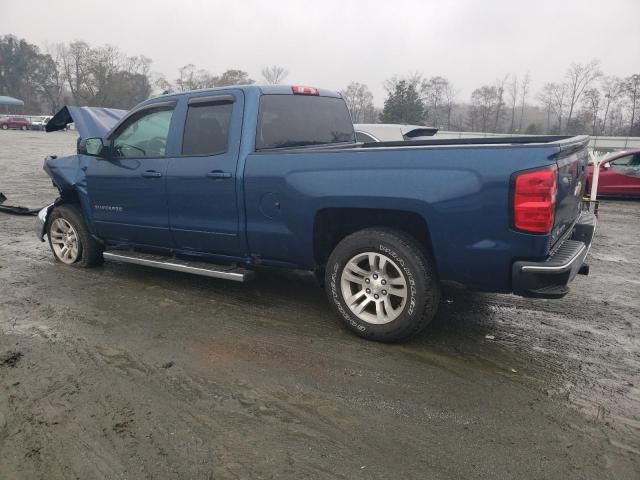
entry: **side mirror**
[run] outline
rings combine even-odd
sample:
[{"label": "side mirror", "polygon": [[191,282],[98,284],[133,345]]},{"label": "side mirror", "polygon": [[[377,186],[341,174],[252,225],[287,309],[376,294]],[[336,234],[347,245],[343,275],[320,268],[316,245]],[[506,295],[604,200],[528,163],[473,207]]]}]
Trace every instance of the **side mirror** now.
[{"label": "side mirror", "polygon": [[91,138],[83,139],[78,143],[78,153],[90,156],[99,157],[104,157],[105,144],[102,138],[98,137]]}]

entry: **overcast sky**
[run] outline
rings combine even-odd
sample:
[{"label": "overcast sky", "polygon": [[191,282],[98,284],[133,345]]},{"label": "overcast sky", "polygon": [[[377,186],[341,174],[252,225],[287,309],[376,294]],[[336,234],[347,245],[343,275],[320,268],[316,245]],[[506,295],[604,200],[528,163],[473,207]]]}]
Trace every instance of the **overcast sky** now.
[{"label": "overcast sky", "polygon": [[466,101],[473,89],[510,73],[521,75],[530,70],[535,89],[547,81],[560,81],[569,63],[599,59],[604,73],[625,76],[640,72],[640,0],[527,0],[422,0],[361,0],[267,0],[100,0],[0,0],[0,34],[12,33],[39,45],[81,39],[93,44],[114,44],[130,55],[144,54],[153,60],[153,70],[175,80],[178,67],[191,63],[217,74],[229,68],[244,69],[259,82],[261,67],[273,64],[282,65],[291,72],[286,82],[340,89],[352,81],[367,83],[374,93],[376,104],[381,105],[384,99],[383,81],[393,75],[418,71],[428,76],[441,75],[449,78],[460,91],[458,100]]}]

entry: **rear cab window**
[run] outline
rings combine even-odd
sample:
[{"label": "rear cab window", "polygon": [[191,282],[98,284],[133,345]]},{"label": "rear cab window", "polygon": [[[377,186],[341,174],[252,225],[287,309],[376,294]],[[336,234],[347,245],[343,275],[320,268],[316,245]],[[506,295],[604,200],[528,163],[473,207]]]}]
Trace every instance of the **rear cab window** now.
[{"label": "rear cab window", "polygon": [[228,145],[229,133],[234,104],[234,98],[229,95],[209,98],[189,103],[184,131],[181,155],[189,156],[208,155],[212,156],[228,152]]},{"label": "rear cab window", "polygon": [[354,142],[355,138],[353,126],[349,112],[345,103],[341,98],[307,95],[265,94],[260,97],[260,109],[256,137],[256,151],[278,148],[299,147]]}]

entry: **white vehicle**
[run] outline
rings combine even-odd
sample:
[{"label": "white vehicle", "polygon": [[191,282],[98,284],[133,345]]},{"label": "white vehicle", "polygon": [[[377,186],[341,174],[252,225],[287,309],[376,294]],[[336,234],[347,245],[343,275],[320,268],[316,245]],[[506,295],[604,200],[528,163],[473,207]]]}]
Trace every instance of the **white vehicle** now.
[{"label": "white vehicle", "polygon": [[32,117],[31,124],[31,130],[37,130],[44,131],[45,127],[47,123],[52,117],[50,116],[40,116],[36,117]]},{"label": "white vehicle", "polygon": [[438,132],[437,128],[415,125],[387,124],[355,124],[354,126],[357,141],[365,143],[395,141],[408,141],[423,140],[433,136]]}]

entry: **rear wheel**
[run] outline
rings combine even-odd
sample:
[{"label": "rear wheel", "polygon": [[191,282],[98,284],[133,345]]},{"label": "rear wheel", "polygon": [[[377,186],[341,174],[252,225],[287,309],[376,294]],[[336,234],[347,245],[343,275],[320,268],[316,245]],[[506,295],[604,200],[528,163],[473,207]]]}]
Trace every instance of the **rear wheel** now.
[{"label": "rear wheel", "polygon": [[329,300],[348,328],[359,336],[374,340],[389,342],[402,340],[419,332],[432,320],[437,310],[440,296],[440,289],[430,257],[412,237],[397,230],[378,228],[370,228],[355,233],[342,240],[330,255],[326,271],[326,283]]},{"label": "rear wheel", "polygon": [[27,126],[23,125],[21,128],[21,130],[25,131],[27,130]]},{"label": "rear wheel", "polygon": [[80,210],[76,205],[62,205],[57,207],[51,212],[47,229],[49,244],[56,260],[68,265],[79,267],[88,267],[96,265],[102,261],[102,247],[90,234]]},{"label": "rear wheel", "polygon": [[7,130],[8,129],[8,125],[7,124],[3,124],[2,127],[3,130]]}]

